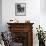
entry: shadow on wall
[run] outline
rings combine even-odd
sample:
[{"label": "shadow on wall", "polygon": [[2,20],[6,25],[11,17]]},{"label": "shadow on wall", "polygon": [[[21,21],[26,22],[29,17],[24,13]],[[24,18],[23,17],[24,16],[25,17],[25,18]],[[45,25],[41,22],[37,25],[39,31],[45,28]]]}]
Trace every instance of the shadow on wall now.
[{"label": "shadow on wall", "polygon": [[2,26],[2,0],[0,0],[0,31],[2,31],[2,28],[1,30]]},{"label": "shadow on wall", "polygon": [[41,13],[42,13],[46,14],[46,0],[40,0],[40,9]]}]

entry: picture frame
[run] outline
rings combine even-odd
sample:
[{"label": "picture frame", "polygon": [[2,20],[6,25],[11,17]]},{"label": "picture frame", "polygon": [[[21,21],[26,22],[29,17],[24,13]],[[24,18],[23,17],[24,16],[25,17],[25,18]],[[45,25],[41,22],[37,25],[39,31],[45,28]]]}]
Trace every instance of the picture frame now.
[{"label": "picture frame", "polygon": [[26,3],[16,3],[15,6],[15,15],[18,16],[26,16]]}]

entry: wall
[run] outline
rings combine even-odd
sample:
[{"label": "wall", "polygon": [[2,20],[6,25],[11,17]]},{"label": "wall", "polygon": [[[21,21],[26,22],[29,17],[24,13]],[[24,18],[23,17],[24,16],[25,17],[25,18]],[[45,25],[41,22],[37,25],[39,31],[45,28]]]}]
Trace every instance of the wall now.
[{"label": "wall", "polygon": [[[39,1],[37,0],[33,1],[35,0],[20,0],[22,1],[18,0],[3,0],[2,3],[2,20],[3,26],[5,26],[7,22],[8,21],[11,19],[15,19],[19,20],[19,22],[23,22],[27,19],[28,19],[32,22],[37,23],[38,22],[39,24],[39,19],[40,19],[39,17],[40,13],[40,0]],[[15,3],[19,3],[17,2],[22,2],[20,3],[25,2],[26,4],[26,16],[15,16]],[[3,28],[7,29],[5,27]],[[19,18],[20,19],[18,19],[18,18]],[[23,18],[23,19],[22,20],[22,18]],[[38,21],[37,22],[37,20],[38,20]]]},{"label": "wall", "polygon": [[[33,44],[34,46],[38,46],[38,40],[36,36],[36,26],[37,28],[40,23],[41,25],[42,26],[44,30],[46,30],[45,26],[46,28],[46,21],[45,23],[46,17],[46,15],[42,14],[43,13],[41,8],[45,5],[41,5],[44,3],[42,2],[43,0],[40,2],[40,0],[2,0],[2,23],[3,29],[1,30],[6,31],[8,30],[7,22],[12,19],[16,19],[20,21],[18,22],[25,22],[25,20],[30,20],[31,23],[34,23],[33,28],[33,37],[34,35],[33,40]],[[24,3],[22,2],[26,3],[26,16],[15,16],[15,3],[21,3],[19,2]]]},{"label": "wall", "polygon": [[40,0],[40,6],[41,12],[45,14],[46,12],[46,0]]},{"label": "wall", "polygon": [[46,31],[46,20],[45,22],[46,18],[46,0],[40,0],[40,23],[43,28],[44,31]]},{"label": "wall", "polygon": [[2,24],[2,0],[0,0],[0,31],[3,31],[1,30]]},{"label": "wall", "polygon": [[[34,46],[38,46],[38,40],[36,36],[36,26],[37,28],[39,23],[40,25],[40,0],[2,0],[2,19],[3,31],[7,31],[8,28],[7,23],[10,19],[16,19],[20,21],[18,22],[25,22],[25,20],[30,20],[31,23],[34,23],[33,28],[33,44]],[[24,3],[22,2],[26,3],[26,16],[15,16],[15,3],[20,3],[18,2]],[[37,39],[37,40],[36,41],[36,39]]]}]

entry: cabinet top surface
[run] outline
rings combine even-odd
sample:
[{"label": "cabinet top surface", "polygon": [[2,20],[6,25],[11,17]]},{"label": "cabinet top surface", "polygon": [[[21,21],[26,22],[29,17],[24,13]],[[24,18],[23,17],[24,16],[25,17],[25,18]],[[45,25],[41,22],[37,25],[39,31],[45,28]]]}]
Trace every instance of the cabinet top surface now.
[{"label": "cabinet top surface", "polygon": [[33,25],[35,23],[6,23],[9,25],[13,25],[18,24],[18,25],[29,24]]}]

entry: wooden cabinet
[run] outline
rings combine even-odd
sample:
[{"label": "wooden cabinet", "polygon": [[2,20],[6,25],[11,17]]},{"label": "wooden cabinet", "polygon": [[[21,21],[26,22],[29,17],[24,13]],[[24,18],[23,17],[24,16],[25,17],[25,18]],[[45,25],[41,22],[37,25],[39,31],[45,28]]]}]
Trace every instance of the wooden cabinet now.
[{"label": "wooden cabinet", "polygon": [[33,46],[33,30],[31,29],[33,29],[32,25],[34,24],[32,23],[8,23],[9,27],[8,26],[9,30],[10,32],[11,30],[13,41],[20,43],[24,43],[23,44],[22,46]]}]

